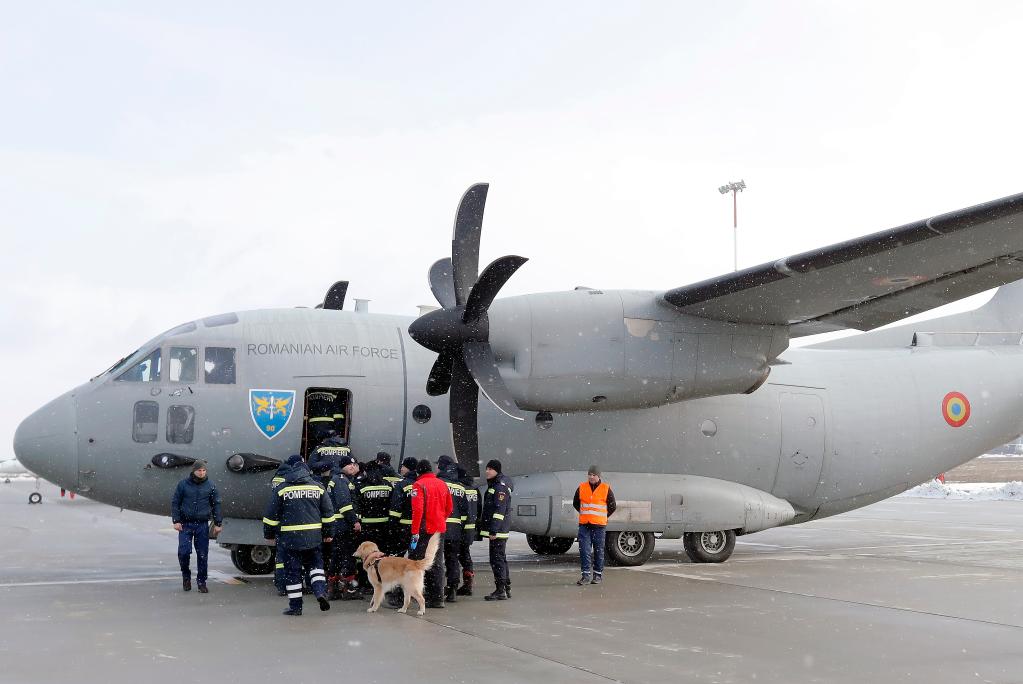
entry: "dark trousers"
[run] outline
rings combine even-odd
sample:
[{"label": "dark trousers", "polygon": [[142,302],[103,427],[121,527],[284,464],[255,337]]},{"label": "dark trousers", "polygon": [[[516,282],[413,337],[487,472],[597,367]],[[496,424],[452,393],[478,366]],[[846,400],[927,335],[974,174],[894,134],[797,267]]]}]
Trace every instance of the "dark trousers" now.
[{"label": "dark trousers", "polygon": [[391,555],[398,556],[403,556],[408,552],[411,535],[411,526],[398,523],[392,527],[391,531],[392,537],[392,544]]},{"label": "dark trousers", "polygon": [[491,539],[489,543],[489,560],[495,579],[495,583],[499,588],[504,585],[509,583],[509,573],[506,555],[506,550],[507,538],[500,538],[498,539]]},{"label": "dark trousers", "polygon": [[602,574],[604,567],[605,535],[606,529],[604,525],[580,524],[578,530],[578,539],[581,563],[581,571],[583,575],[589,575],[591,570],[596,574]]},{"label": "dark trousers", "polygon": [[321,547],[317,546],[310,549],[288,549],[285,562],[286,588],[289,600],[289,608],[296,609],[302,609],[302,580],[304,572],[308,572],[311,587],[314,594],[317,598],[325,596],[326,588],[326,578],[323,568]]},{"label": "dark trousers", "polygon": [[[444,537],[443,533],[438,533],[439,538],[439,548],[432,565],[426,572],[424,580],[424,598],[428,601],[442,601],[443,594],[445,569],[444,568]],[[409,550],[408,558],[412,560],[420,560],[424,558],[431,537],[436,535],[425,533],[420,535],[416,548]]]},{"label": "dark trousers", "polygon": [[182,522],[182,529],[179,533],[178,540],[178,559],[183,578],[191,578],[190,560],[192,545],[195,549],[197,562],[197,572],[196,577],[199,584],[205,584],[207,579],[208,565],[209,533],[208,521],[201,522]]},{"label": "dark trousers", "polygon": [[275,558],[274,585],[280,593],[286,590],[286,583],[285,562],[287,555],[287,550],[279,544],[275,546]]},{"label": "dark trousers", "polygon": [[359,541],[357,534],[352,530],[348,530],[341,533],[334,538],[332,549],[332,556],[330,564],[330,575],[350,578],[356,575],[356,561],[352,555],[358,547]]},{"label": "dark trousers", "polygon": [[472,541],[466,541],[463,537],[463,539],[458,556],[458,560],[462,569],[463,576],[467,575],[471,576],[474,572],[474,565],[470,553]]},{"label": "dark trousers", "polygon": [[446,574],[446,586],[457,588],[459,582],[460,574],[459,559],[461,555],[463,546],[461,534],[453,535],[449,539],[446,534],[443,544],[443,550]]}]

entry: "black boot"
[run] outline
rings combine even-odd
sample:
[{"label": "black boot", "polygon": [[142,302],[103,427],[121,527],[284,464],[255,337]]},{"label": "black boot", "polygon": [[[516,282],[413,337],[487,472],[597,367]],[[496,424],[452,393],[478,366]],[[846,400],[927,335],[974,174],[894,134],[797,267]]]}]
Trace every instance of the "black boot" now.
[{"label": "black boot", "polygon": [[183,577],[182,583],[183,591],[191,591],[192,586],[190,577]]},{"label": "black boot", "polygon": [[456,593],[457,587],[453,585],[446,587],[444,598],[444,602],[452,603],[456,602]]},{"label": "black boot", "polygon": [[505,590],[505,586],[502,584],[498,584],[498,585],[494,592],[485,596],[485,600],[487,601],[506,600],[508,597]]},{"label": "black boot", "polygon": [[326,611],[330,610],[330,604],[328,600],[325,595],[320,595],[322,596],[317,597],[318,604],[321,611]]},{"label": "black boot", "polygon": [[290,608],[286,610],[281,614],[288,616],[302,616],[302,608]]},{"label": "black boot", "polygon": [[468,572],[463,573],[463,583],[457,590],[455,595],[462,596],[473,596],[473,581],[474,573]]},{"label": "black boot", "polygon": [[506,580],[504,584],[505,593],[508,600],[512,598],[510,580]]}]

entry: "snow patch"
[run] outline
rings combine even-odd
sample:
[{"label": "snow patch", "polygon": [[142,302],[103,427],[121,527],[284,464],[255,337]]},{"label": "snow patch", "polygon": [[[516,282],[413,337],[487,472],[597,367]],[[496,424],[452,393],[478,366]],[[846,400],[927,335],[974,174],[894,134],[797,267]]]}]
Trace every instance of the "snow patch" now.
[{"label": "snow patch", "polygon": [[963,500],[1018,500],[1023,501],[1023,482],[1015,481],[1004,483],[944,483],[934,480],[913,488],[899,495],[906,497]]}]

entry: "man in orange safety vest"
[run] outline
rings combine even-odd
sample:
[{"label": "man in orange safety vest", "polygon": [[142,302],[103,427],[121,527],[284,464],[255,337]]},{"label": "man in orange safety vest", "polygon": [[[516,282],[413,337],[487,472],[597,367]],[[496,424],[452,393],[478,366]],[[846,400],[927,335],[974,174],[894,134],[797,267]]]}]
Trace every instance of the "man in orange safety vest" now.
[{"label": "man in orange safety vest", "polygon": [[580,484],[575,493],[573,501],[574,508],[579,512],[579,521],[578,538],[580,553],[582,577],[575,583],[580,586],[587,584],[601,584],[604,565],[605,533],[608,518],[616,511],[616,502],[610,486],[601,480],[601,471],[597,465],[591,465],[588,470],[587,481]]}]

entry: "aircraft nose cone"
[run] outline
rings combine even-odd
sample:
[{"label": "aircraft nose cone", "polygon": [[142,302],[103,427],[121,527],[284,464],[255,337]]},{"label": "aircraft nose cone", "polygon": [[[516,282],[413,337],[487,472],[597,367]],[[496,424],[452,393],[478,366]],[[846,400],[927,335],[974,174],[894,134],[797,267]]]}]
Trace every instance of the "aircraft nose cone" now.
[{"label": "aircraft nose cone", "polygon": [[30,471],[60,486],[67,488],[76,488],[78,484],[78,469],[75,400],[71,393],[67,393],[48,403],[23,420],[17,429],[14,438],[14,452],[19,461]]}]

